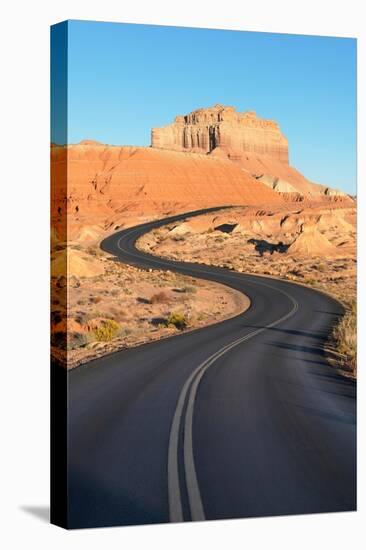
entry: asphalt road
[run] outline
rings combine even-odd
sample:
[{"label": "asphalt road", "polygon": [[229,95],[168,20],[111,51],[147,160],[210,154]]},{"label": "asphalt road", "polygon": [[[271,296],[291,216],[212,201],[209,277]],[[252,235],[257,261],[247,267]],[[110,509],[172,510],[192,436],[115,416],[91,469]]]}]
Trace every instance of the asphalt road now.
[{"label": "asphalt road", "polygon": [[166,222],[184,218],[187,214],[117,232],[102,242],[102,248],[126,263],[140,267],[166,269],[223,283],[248,295],[252,305],[245,313],[215,325],[109,355],[70,371],[68,375],[68,526],[72,528],[327,512],[356,510],[356,387],[354,382],[339,376],[325,362],[322,346],[332,326],[342,312],[340,304],[320,292],[287,282],[237,273],[224,269],[165,260],[137,251],[133,243],[141,234]]}]

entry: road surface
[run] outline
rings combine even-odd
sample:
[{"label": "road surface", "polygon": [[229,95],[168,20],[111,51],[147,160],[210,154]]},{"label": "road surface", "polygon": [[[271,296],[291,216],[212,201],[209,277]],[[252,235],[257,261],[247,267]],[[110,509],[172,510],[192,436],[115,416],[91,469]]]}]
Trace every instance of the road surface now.
[{"label": "road surface", "polygon": [[338,375],[326,363],[321,347],[342,310],[339,303],[325,295],[305,287],[278,280],[236,273],[225,269],[160,259],[135,249],[135,240],[145,232],[166,222],[185,218],[187,214],[146,224],[115,233],[102,242],[102,248],[126,263],[145,268],[167,269],[225,284],[248,295],[252,305],[245,313],[211,326],[105,356],[73,370],[68,373],[68,495],[70,528],[187,521],[356,510],[356,384]]}]

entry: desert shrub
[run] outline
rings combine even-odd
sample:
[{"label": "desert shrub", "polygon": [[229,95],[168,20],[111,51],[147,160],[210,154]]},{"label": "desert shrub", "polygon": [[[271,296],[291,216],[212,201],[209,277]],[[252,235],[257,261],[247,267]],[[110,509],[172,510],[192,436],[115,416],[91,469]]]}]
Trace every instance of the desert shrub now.
[{"label": "desert shrub", "polygon": [[138,303],[145,304],[150,304],[150,299],[143,297],[137,297],[136,300]]},{"label": "desert shrub", "polygon": [[79,288],[80,286],[80,282],[79,278],[73,275],[69,278],[68,282],[68,286],[71,288]]},{"label": "desert shrub", "polygon": [[176,312],[171,312],[167,320],[167,325],[170,326],[172,325],[179,330],[184,330],[187,326],[187,321],[185,316],[184,313]]},{"label": "desert shrub", "polygon": [[301,270],[296,268],[288,271],[288,274],[293,275],[297,277],[301,277],[303,278],[304,276]]},{"label": "desert shrub", "polygon": [[93,282],[99,283],[97,282],[103,282],[104,280],[104,274],[101,274],[97,275],[92,278]]},{"label": "desert shrub", "polygon": [[85,324],[86,323],[88,319],[88,315],[87,312],[83,311],[76,311],[76,312],[74,316],[74,320],[81,325]]},{"label": "desert shrub", "polygon": [[132,329],[128,327],[125,327],[119,331],[119,336],[124,337],[128,336],[133,333],[133,331]]},{"label": "desert shrub", "polygon": [[67,335],[67,350],[70,351],[84,346],[90,342],[89,338],[87,334],[76,332],[72,332]]},{"label": "desert shrub", "polygon": [[93,334],[96,340],[103,342],[108,342],[112,340],[116,336],[120,329],[120,325],[114,320],[110,319],[106,319],[101,322],[100,326],[93,330]]},{"label": "desert shrub", "polygon": [[102,297],[100,296],[91,296],[89,299],[90,302],[94,304],[95,304],[99,303],[102,299]]},{"label": "desert shrub", "polygon": [[197,288],[193,286],[188,285],[184,287],[184,292],[189,293],[195,293],[197,292]]},{"label": "desert shrub", "polygon": [[356,373],[357,336],[357,306],[356,301],[353,301],[348,308],[345,314],[334,328],[332,332],[332,339],[337,351],[345,357],[344,362],[344,366]]},{"label": "desert shrub", "polygon": [[125,319],[126,317],[126,313],[124,310],[113,307],[112,306],[109,310],[109,312],[104,314],[105,317],[109,319],[115,320],[115,321],[119,322]]},{"label": "desert shrub", "polygon": [[94,319],[102,316],[102,314],[98,311],[90,309],[88,309],[88,310],[84,312],[85,316],[84,319],[84,323],[88,323],[88,322],[93,320]]},{"label": "desert shrub", "polygon": [[166,292],[162,291],[159,292],[154,294],[153,294],[150,299],[150,304],[167,303],[170,301],[169,297]]}]

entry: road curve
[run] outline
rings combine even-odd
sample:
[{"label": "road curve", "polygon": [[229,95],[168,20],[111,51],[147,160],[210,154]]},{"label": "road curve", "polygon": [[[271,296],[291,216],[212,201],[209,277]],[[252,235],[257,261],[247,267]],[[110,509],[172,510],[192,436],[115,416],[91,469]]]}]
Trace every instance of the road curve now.
[{"label": "road curve", "polygon": [[68,527],[72,528],[311,513],[356,510],[356,384],[338,375],[326,364],[322,348],[332,326],[342,311],[340,304],[328,296],[305,287],[283,281],[236,273],[225,269],[162,259],[137,250],[134,245],[137,238],[155,227],[215,209],[206,209],[145,224],[115,233],[102,242],[101,247],[125,263],[144,268],[166,269],[225,284],[249,296],[252,305],[245,313],[211,326],[105,356],[68,372]]}]

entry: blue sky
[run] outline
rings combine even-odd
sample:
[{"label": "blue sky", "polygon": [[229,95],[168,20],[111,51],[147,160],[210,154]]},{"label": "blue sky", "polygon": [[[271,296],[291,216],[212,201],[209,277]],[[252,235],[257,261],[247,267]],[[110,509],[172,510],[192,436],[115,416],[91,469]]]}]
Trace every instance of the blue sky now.
[{"label": "blue sky", "polygon": [[[68,143],[74,143],[86,138],[117,145],[150,145],[150,128],[170,123],[177,114],[185,114],[197,108],[210,106],[216,103],[235,106],[239,111],[255,110],[259,116],[276,120],[289,141],[290,151],[290,163],[312,180],[354,193],[356,188],[356,39],[304,36],[125,24],[71,21],[68,25]],[[62,141],[55,124],[53,141]]]}]

